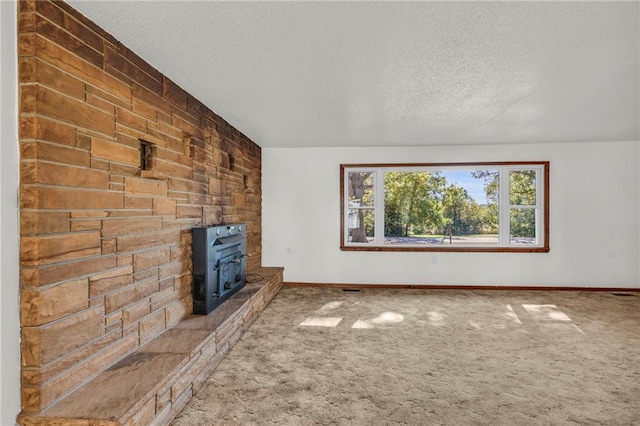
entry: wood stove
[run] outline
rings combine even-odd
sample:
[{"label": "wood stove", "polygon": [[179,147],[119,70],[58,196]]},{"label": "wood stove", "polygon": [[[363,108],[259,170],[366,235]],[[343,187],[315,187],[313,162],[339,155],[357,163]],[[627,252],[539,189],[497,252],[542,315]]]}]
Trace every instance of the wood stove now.
[{"label": "wood stove", "polygon": [[197,228],[193,228],[193,313],[198,314],[208,314],[214,309],[246,285],[246,228],[244,224],[234,224]]}]

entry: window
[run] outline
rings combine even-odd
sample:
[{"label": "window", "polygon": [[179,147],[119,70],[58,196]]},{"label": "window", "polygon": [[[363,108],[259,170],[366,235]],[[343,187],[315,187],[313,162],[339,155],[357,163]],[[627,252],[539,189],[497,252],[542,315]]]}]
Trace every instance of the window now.
[{"label": "window", "polygon": [[501,162],[495,163],[382,164],[341,165],[341,250],[398,251],[452,251],[549,252],[548,210],[549,162]]}]

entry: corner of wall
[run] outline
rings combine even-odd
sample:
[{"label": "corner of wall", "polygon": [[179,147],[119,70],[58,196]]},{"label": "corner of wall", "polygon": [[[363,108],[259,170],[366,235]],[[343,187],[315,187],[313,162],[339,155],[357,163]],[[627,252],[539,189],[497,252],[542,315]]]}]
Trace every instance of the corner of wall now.
[{"label": "corner of wall", "polygon": [[2,114],[0,120],[0,289],[0,339],[2,346],[0,357],[0,425],[16,424],[16,418],[20,411],[20,393],[19,302],[18,290],[19,270],[18,249],[19,245],[18,232],[18,185],[19,179],[18,166],[17,93],[17,2],[13,0],[0,2],[0,103]]}]

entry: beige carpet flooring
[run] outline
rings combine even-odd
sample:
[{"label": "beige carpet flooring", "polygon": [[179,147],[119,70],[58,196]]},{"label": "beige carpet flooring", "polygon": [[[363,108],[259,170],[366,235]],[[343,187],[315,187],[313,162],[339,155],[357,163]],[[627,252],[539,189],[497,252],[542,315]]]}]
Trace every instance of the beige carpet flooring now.
[{"label": "beige carpet flooring", "polygon": [[531,291],[406,290],[366,289],[356,292],[325,288],[283,288],[172,424],[176,426],[193,425],[640,425],[640,293],[599,292]]}]

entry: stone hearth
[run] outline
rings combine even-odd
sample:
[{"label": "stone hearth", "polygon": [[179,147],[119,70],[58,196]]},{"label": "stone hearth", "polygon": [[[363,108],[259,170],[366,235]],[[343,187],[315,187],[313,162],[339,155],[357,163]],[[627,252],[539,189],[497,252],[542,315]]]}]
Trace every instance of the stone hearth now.
[{"label": "stone hearth", "polygon": [[259,268],[251,271],[263,279],[247,285],[208,315],[191,315],[121,360],[72,393],[37,415],[22,415],[17,419],[22,426],[38,425],[168,425],[197,391],[215,368],[281,288],[283,279],[283,268]]}]

